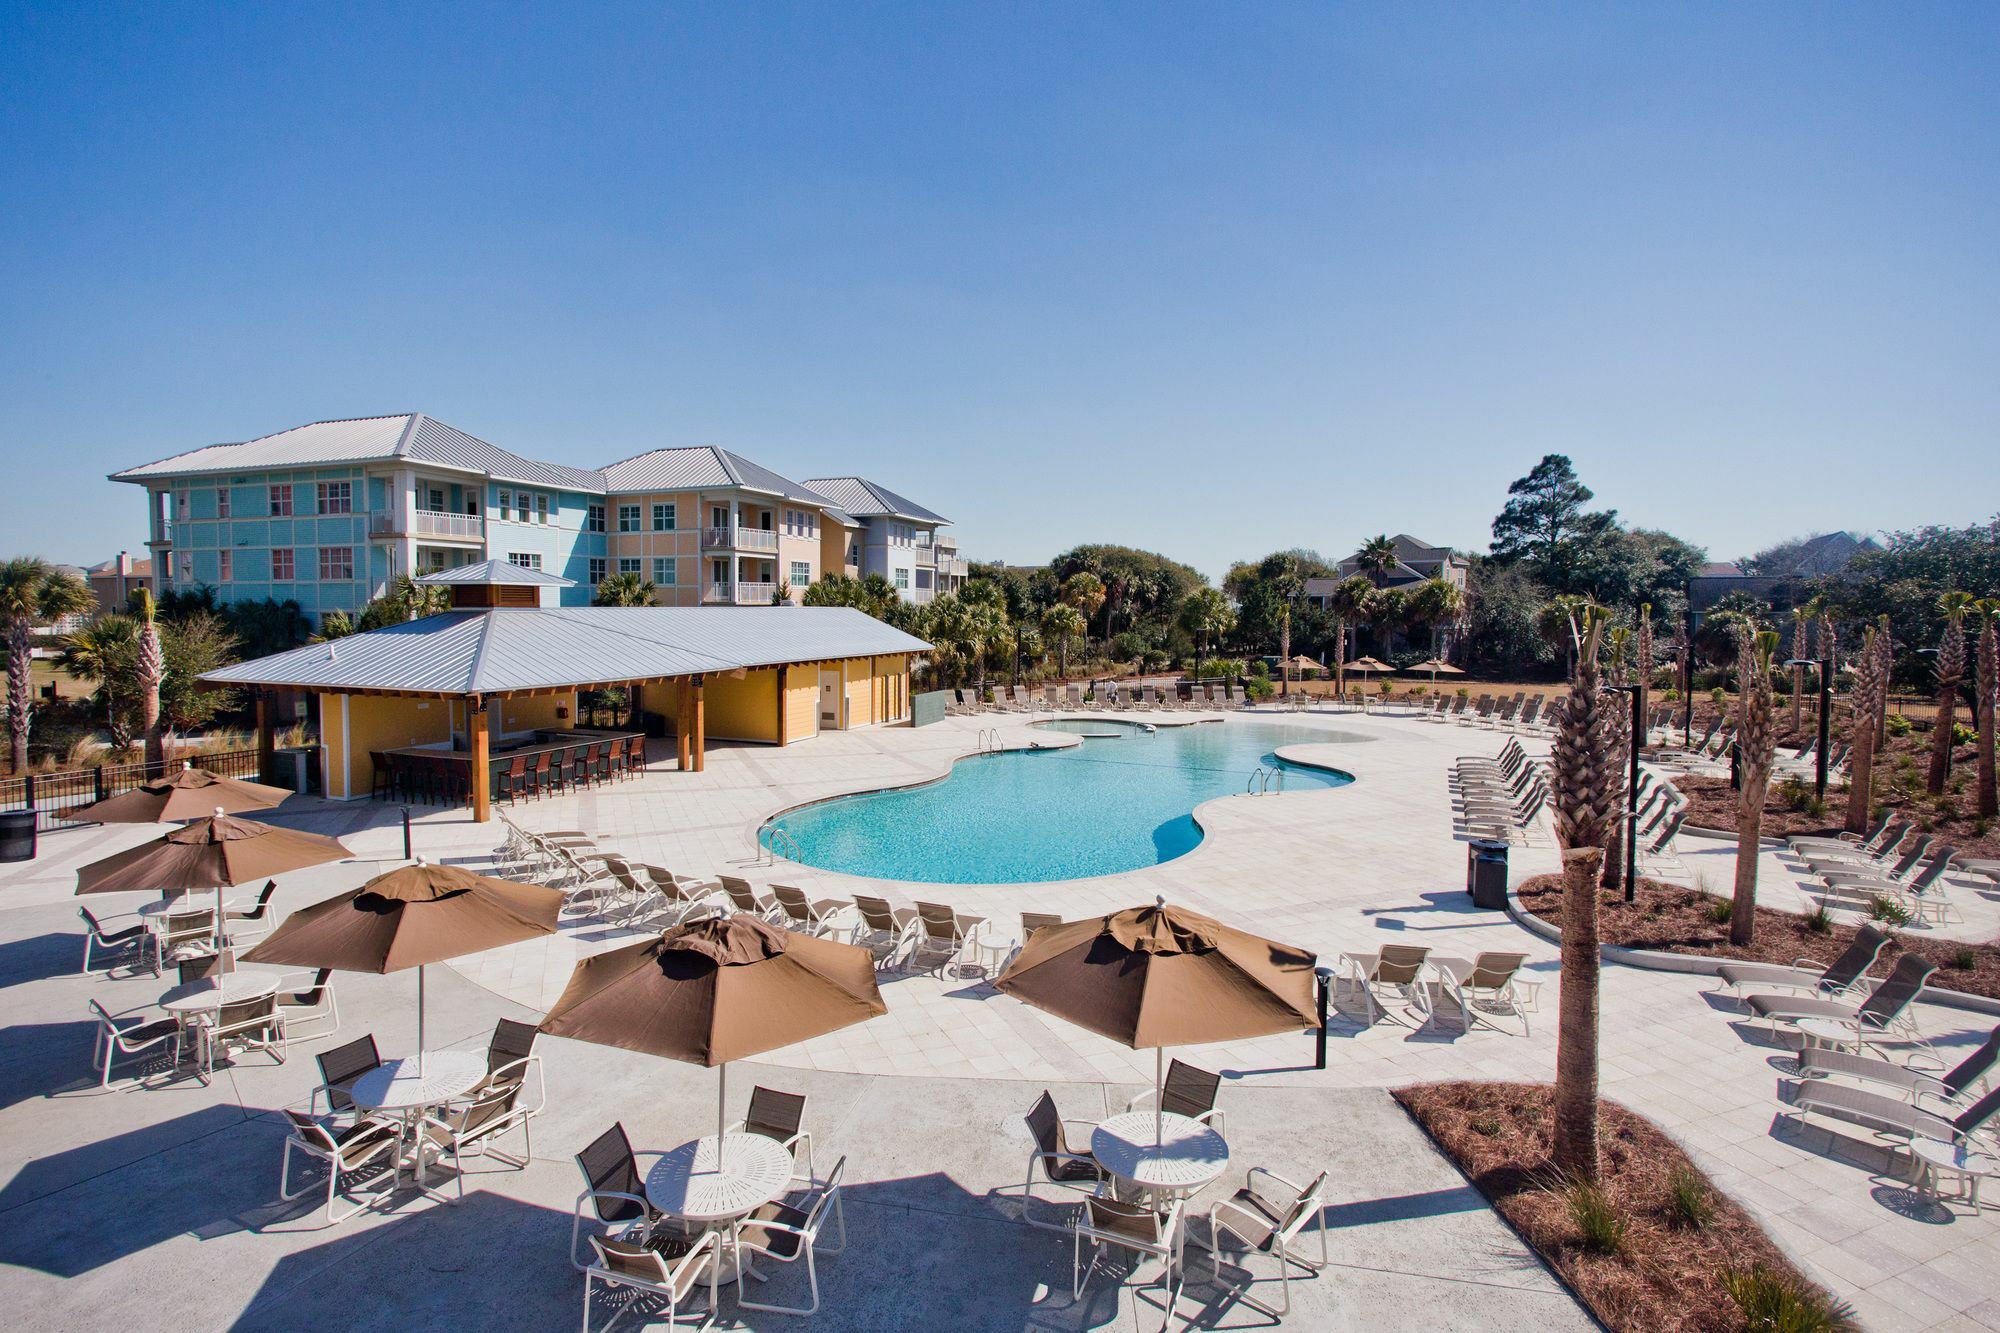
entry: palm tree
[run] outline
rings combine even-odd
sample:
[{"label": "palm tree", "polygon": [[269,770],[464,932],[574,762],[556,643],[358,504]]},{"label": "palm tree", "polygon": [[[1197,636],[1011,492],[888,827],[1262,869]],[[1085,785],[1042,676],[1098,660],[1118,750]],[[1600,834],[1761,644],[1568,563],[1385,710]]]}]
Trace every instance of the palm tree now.
[{"label": "palm tree", "polygon": [[1872,766],[1876,745],[1878,700],[1885,692],[1886,675],[1878,642],[1881,633],[1871,626],[1865,631],[1862,648],[1854,666],[1850,702],[1851,714],[1849,738],[1849,794],[1844,827],[1850,832],[1863,833],[1867,832],[1872,795]]},{"label": "palm tree", "polygon": [[142,589],[138,596],[139,631],[137,665],[137,676],[141,705],[141,723],[144,742],[144,759],[148,776],[159,776],[166,768],[165,739],[162,721],[162,686],[166,673],[165,652],[150,591]]},{"label": "palm tree", "polygon": [[1966,648],[1963,627],[1964,617],[1974,600],[1970,593],[1952,590],[1938,599],[1938,608],[1945,616],[1945,626],[1937,658],[1938,709],[1934,726],[1927,790],[1933,797],[1944,792],[1953,744],[1957,695],[1966,665]]},{"label": "palm tree", "polygon": [[1409,616],[1412,623],[1425,626],[1430,631],[1430,650],[1433,657],[1439,654],[1439,629],[1457,624],[1464,615],[1466,603],[1463,591],[1455,584],[1440,576],[1434,576],[1417,585],[1409,599]]},{"label": "palm tree", "polygon": [[2000,793],[1996,793],[1995,710],[2000,703],[2000,598],[1987,598],[1973,604],[1981,626],[1978,640],[1975,708],[1978,734],[1977,779],[1977,815],[1982,818],[1991,818],[2000,812]]},{"label": "palm tree", "polygon": [[1358,568],[1370,578],[1371,583],[1379,587],[1385,583],[1388,574],[1397,564],[1396,544],[1392,538],[1385,534],[1368,539],[1363,544],[1355,558]]},{"label": "palm tree", "polygon": [[441,585],[419,583],[408,574],[396,578],[388,596],[402,605],[407,619],[412,621],[450,609],[451,597],[449,590]]},{"label": "palm tree", "polygon": [[1618,783],[1606,753],[1606,707],[1600,692],[1598,653],[1607,613],[1600,606],[1581,606],[1570,632],[1576,644],[1575,668],[1569,692],[1560,709],[1553,759],[1556,831],[1564,849],[1559,1023],[1552,1156],[1557,1170],[1572,1178],[1595,1182],[1599,1170],[1598,1131],[1599,878],[1606,840],[1613,821]]},{"label": "palm tree", "polygon": [[1410,622],[1412,610],[1410,594],[1401,588],[1379,588],[1370,595],[1366,612],[1370,624],[1379,636],[1381,651],[1385,657],[1392,651],[1395,634]]},{"label": "palm tree", "polygon": [[956,597],[965,614],[964,642],[974,655],[976,662],[976,686],[984,693],[988,652],[1003,645],[1010,629],[1003,589],[990,580],[976,577],[963,584]]},{"label": "palm tree", "polygon": [[130,745],[139,702],[137,678],[138,620],[128,615],[107,615],[64,639],[56,663],[71,676],[97,684],[96,701],[104,710],[113,749],[123,751]]},{"label": "palm tree", "polygon": [[1738,836],[1730,935],[1732,944],[1743,947],[1752,944],[1762,818],[1775,750],[1774,703],[1771,673],[1779,636],[1773,631],[1755,632],[1745,627],[1739,631],[1737,730],[1739,795]]},{"label": "palm tree", "polygon": [[1087,647],[1088,637],[1087,629],[1089,619],[1106,604],[1108,593],[1104,583],[1095,575],[1086,571],[1081,571],[1072,575],[1062,583],[1060,592],[1061,600],[1079,611],[1085,622],[1083,633]]},{"label": "palm tree", "polygon": [[[1615,700],[1604,708],[1605,757],[1615,781],[1628,771],[1631,733],[1629,705]],[[1627,626],[1608,627],[1603,635],[1604,682],[1614,688],[1630,685],[1627,650],[1633,633]],[[1623,805],[1621,801],[1621,816],[1612,820],[1607,839],[1600,883],[1605,889],[1617,889],[1623,885],[1624,857],[1620,855]]]},{"label": "palm tree", "polygon": [[1063,601],[1046,608],[1039,619],[1044,634],[1057,641],[1059,657],[1059,675],[1067,681],[1067,650],[1072,637],[1085,633],[1086,623],[1082,613],[1075,607]]},{"label": "palm tree", "polygon": [[1574,678],[1576,668],[1576,655],[1579,646],[1578,629],[1581,614],[1589,605],[1589,599],[1575,594],[1563,594],[1553,598],[1538,610],[1538,628],[1544,639],[1553,645],[1559,644],[1565,649],[1565,674]]},{"label": "palm tree", "polygon": [[1349,628],[1357,628],[1364,618],[1375,591],[1375,584],[1364,575],[1356,574],[1337,584],[1327,602],[1335,621],[1336,665],[1335,693],[1344,695],[1344,674],[1347,651],[1346,635]]},{"label": "palm tree", "polygon": [[1794,607],[1794,622],[1791,643],[1790,656],[1795,662],[1790,668],[1790,733],[1796,737],[1802,728],[1802,709],[1804,685],[1804,667],[1802,663],[1806,641],[1806,629],[1809,616],[1807,606]]},{"label": "palm tree", "polygon": [[598,584],[592,605],[603,607],[641,607],[651,605],[655,599],[656,585],[634,572],[621,572],[610,576]]},{"label": "palm tree", "polygon": [[32,668],[35,627],[90,610],[96,604],[88,585],[74,575],[53,567],[39,557],[18,557],[0,564],[0,619],[4,619],[7,634],[8,704],[11,766],[16,773],[26,769],[33,704]]},{"label": "palm tree", "polygon": [[1200,644],[1199,657],[1204,660],[1208,659],[1215,638],[1228,633],[1235,625],[1235,615],[1226,597],[1220,590],[1210,587],[1202,587],[1190,594],[1183,606],[1182,624],[1185,629],[1196,635]]}]

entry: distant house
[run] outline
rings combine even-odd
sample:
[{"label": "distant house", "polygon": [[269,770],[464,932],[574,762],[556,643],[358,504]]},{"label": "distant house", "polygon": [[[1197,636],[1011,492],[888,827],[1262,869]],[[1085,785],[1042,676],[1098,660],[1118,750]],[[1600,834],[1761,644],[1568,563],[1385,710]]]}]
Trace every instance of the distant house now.
[{"label": "distant house", "polygon": [[942,530],[950,521],[873,481],[856,476],[809,479],[803,484],[828,499],[854,521],[846,564],[857,567],[861,575],[879,574],[886,578],[904,601],[924,605],[940,595],[957,591],[966,578],[967,563],[959,557],[955,538]]},{"label": "distant house", "polygon": [[1815,535],[1803,541],[1779,547],[1758,563],[1754,573],[1739,562],[1713,562],[1704,564],[1688,584],[1689,609],[1697,626],[1706,611],[1724,598],[1738,592],[1786,611],[1809,598],[1811,580],[1841,574],[1857,555],[1883,549],[1875,539],[1842,531]]},{"label": "distant house", "polygon": [[153,587],[153,563],[151,559],[134,559],[127,551],[122,551],[114,558],[90,567],[85,573],[96,602],[92,618],[123,612],[127,608],[131,593],[140,589]]},{"label": "distant house", "polygon": [[[1381,580],[1384,587],[1401,587],[1440,577],[1463,591],[1468,585],[1470,560],[1448,547],[1431,545],[1407,534],[1397,534],[1394,538],[1396,562]],[[1364,572],[1358,551],[1336,565],[1336,577],[1307,579],[1305,596],[1317,606],[1325,607],[1340,582]]]}]

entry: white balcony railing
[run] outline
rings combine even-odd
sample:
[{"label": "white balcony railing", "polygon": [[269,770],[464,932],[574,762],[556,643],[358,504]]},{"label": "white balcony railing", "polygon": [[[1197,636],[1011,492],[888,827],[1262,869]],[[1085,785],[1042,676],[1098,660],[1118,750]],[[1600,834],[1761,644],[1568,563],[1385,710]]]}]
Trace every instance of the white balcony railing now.
[{"label": "white balcony railing", "polygon": [[755,606],[771,604],[777,585],[772,582],[740,582],[733,585],[722,583],[712,583],[707,586],[702,598],[704,604]]},{"label": "white balcony railing", "polygon": [[416,510],[406,524],[401,512],[391,510],[375,512],[370,519],[370,533],[377,536],[404,535],[460,540],[481,540],[484,535],[483,516],[428,510]]},{"label": "white balcony railing", "polygon": [[703,530],[702,545],[706,548],[725,548],[767,550],[776,550],[778,545],[778,535],[775,531],[744,527],[737,525],[710,527]]}]

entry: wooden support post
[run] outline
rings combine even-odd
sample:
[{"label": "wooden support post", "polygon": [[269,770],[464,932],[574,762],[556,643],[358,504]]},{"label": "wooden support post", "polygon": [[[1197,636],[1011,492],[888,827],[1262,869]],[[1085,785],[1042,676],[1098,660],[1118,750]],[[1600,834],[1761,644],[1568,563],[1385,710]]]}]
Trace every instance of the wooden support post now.
[{"label": "wooden support post", "polygon": [[699,772],[705,771],[705,710],[703,677],[695,676],[692,683],[692,733],[690,738],[694,771]]},{"label": "wooden support post", "polygon": [[677,684],[676,713],[675,727],[677,766],[680,772],[690,771],[692,763],[690,741],[692,723],[690,687],[687,678],[682,678]]},{"label": "wooden support post", "polygon": [[788,689],[790,670],[789,664],[777,668],[776,677],[776,725],[775,732],[777,745],[781,747],[788,743],[787,719],[788,705]]},{"label": "wooden support post", "polygon": [[275,709],[271,691],[260,689],[256,693],[255,710],[257,733],[257,780],[262,783],[270,784],[275,776]]},{"label": "wooden support post", "polygon": [[468,717],[470,733],[470,786],[474,821],[480,823],[491,820],[491,780],[488,711],[484,697],[475,697],[468,704]]}]

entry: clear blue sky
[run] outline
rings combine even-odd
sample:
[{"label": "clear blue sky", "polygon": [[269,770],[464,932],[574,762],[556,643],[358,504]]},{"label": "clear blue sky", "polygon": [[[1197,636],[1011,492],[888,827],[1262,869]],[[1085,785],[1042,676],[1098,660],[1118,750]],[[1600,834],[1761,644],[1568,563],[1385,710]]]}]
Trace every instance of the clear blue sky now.
[{"label": "clear blue sky", "polygon": [[1290,544],[1340,553],[1379,529],[1482,549],[1506,484],[1547,451],[1568,452],[1605,503],[1731,556],[1806,530],[1971,522],[1999,510],[2000,406],[2000,6],[1972,5],[1208,5],[64,6],[8,2],[0,13],[0,448],[0,550],[84,563],[143,542],[138,491],[101,480],[116,467],[324,417],[421,410],[510,448],[584,466],[662,445],[721,443],[796,477],[859,469],[956,519],[967,555],[1031,564],[1076,541],[1119,541],[1166,551],[1207,571]]}]

